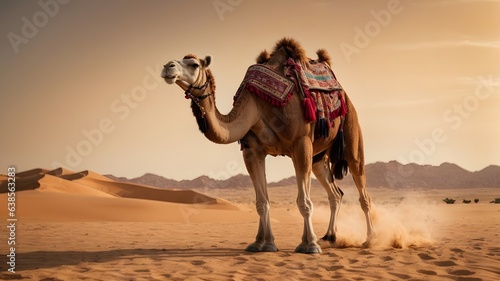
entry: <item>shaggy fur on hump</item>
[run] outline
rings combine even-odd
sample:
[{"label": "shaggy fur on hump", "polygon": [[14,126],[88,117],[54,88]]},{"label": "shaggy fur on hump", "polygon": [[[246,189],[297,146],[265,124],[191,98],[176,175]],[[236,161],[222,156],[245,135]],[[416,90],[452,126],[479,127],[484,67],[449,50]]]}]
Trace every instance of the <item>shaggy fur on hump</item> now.
[{"label": "shaggy fur on hump", "polygon": [[270,60],[271,56],[268,52],[267,50],[263,50],[256,59],[256,62],[259,64],[264,64],[268,62]]},{"label": "shaggy fur on hump", "polygon": [[318,49],[316,53],[318,57],[318,62],[322,63],[323,62],[331,66],[331,58],[325,49]]},{"label": "shaggy fur on hump", "polygon": [[302,63],[306,64],[308,63],[308,59],[306,55],[306,53],[302,46],[295,40],[291,38],[287,38],[285,37],[277,42],[271,54],[271,58],[280,48],[284,48],[286,52],[289,57],[301,62]]},{"label": "shaggy fur on hump", "polygon": [[[285,48],[286,52],[287,52],[288,56],[305,64],[311,60],[307,58],[305,50],[302,47],[296,40],[289,38],[284,38],[278,41],[271,54],[267,50],[263,50],[256,59],[256,62],[260,64],[264,64],[268,62],[271,58],[281,47]],[[323,63],[323,62],[331,66],[331,59],[328,53],[325,49],[319,49],[316,53],[318,57],[318,62]]]}]

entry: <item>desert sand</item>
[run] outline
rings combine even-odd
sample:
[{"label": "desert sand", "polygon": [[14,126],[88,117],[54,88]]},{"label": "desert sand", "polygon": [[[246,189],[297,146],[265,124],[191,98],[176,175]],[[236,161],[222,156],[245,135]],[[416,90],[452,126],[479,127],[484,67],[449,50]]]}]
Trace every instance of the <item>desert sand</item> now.
[{"label": "desert sand", "polygon": [[[62,169],[51,170],[36,169],[17,174],[16,211],[16,262],[15,273],[7,272],[6,255],[8,248],[4,226],[2,230],[0,276],[1,280],[470,280],[500,280],[500,205],[488,203],[500,195],[498,188],[445,189],[421,189],[403,190],[384,188],[368,188],[374,204],[373,220],[378,234],[369,247],[362,247],[365,237],[366,228],[355,187],[342,187],[345,193],[338,224],[338,241],[333,245],[323,245],[323,253],[317,256],[293,253],[302,235],[302,219],[295,205],[296,186],[270,188],[272,225],[280,251],[276,253],[247,253],[242,250],[255,238],[258,217],[253,206],[254,198],[253,189],[225,189],[169,190],[114,181],[91,171],[75,172]],[[326,193],[320,188],[312,188],[315,233],[321,238],[330,218]],[[7,210],[6,176],[0,176],[1,221],[7,226]],[[450,206],[441,201],[446,197],[456,198],[457,202]],[[480,199],[479,203],[461,204],[462,199]]]}]

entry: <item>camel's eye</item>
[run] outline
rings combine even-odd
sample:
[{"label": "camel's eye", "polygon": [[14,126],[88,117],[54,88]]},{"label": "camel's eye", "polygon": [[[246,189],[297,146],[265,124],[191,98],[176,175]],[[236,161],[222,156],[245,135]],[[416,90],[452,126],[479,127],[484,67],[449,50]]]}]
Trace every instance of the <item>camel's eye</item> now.
[{"label": "camel's eye", "polygon": [[195,69],[199,67],[199,64],[195,63],[194,63],[189,66],[193,67]]}]

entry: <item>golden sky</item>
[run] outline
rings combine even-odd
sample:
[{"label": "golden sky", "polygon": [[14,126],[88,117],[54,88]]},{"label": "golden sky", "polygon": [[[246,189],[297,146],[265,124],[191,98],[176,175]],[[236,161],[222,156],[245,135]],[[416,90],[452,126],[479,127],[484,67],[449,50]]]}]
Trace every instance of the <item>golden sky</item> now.
[{"label": "golden sky", "polygon": [[[332,57],[334,72],[357,108],[364,136],[366,163],[395,160],[400,162],[438,165],[449,161],[474,172],[492,164],[500,165],[500,16],[500,0],[454,1],[449,0],[305,1],[259,1],[237,0],[191,1],[117,1],[50,0],[30,1],[0,1],[1,35],[0,99],[1,103],[0,174],[11,164],[22,170],[38,167],[53,168],[60,166],[79,171],[87,169],[119,176],[134,177],[150,172],[174,179],[191,179],[204,174],[219,179],[246,172],[238,144],[218,145],[211,143],[200,134],[181,89],[164,83],[160,77],[161,66],[170,59],[178,59],[189,53],[213,55],[212,69],[217,82],[217,99],[219,110],[224,113],[230,110],[233,96],[248,67],[263,48],[271,49],[276,41],[285,36],[296,38],[312,57],[317,48],[326,48]],[[267,163],[268,181],[274,181],[294,174],[290,158],[269,157]]]}]

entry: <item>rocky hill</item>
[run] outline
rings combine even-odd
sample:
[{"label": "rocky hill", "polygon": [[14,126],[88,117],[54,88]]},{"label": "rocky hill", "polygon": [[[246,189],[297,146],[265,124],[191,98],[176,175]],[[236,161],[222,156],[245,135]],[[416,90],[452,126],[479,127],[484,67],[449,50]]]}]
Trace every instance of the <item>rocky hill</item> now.
[{"label": "rocky hill", "polygon": [[500,166],[489,166],[482,170],[475,172],[468,171],[454,164],[448,163],[444,163],[438,166],[411,164],[404,165],[394,161],[387,163],[383,163],[379,162],[367,165],[366,169],[367,177],[367,185],[375,187],[412,188],[412,187],[433,188],[459,188],[482,187],[500,187]]},{"label": "rocky hill", "polygon": [[241,188],[252,187],[252,183],[250,177],[247,175],[240,174],[232,177],[226,180],[219,180],[213,179],[207,176],[201,176],[191,180],[184,180],[178,181],[153,174],[149,173],[137,178],[129,179],[122,177],[116,177],[112,175],[106,175],[107,177],[118,181],[127,182],[146,185],[165,188],[191,189],[200,188]]},{"label": "rocky hill", "polygon": [[[491,165],[479,171],[473,172],[468,171],[454,164],[448,163],[444,163],[438,166],[411,164],[404,165],[394,161],[386,163],[380,162],[366,165],[367,184],[369,187],[412,188],[460,188],[483,187],[500,187],[500,166]],[[184,189],[207,188],[245,188],[252,187],[252,183],[249,176],[240,174],[225,180],[218,180],[210,178],[207,176],[201,176],[192,180],[185,180],[177,181],[148,173],[140,177],[131,179],[109,175],[106,176],[112,179],[124,182],[128,182],[161,187]],[[269,183],[269,187],[286,186],[295,185],[295,176],[277,182]],[[343,180],[339,181],[339,186],[354,185],[351,175],[347,175]],[[315,187],[320,185],[318,181],[313,178],[312,183]]]}]

